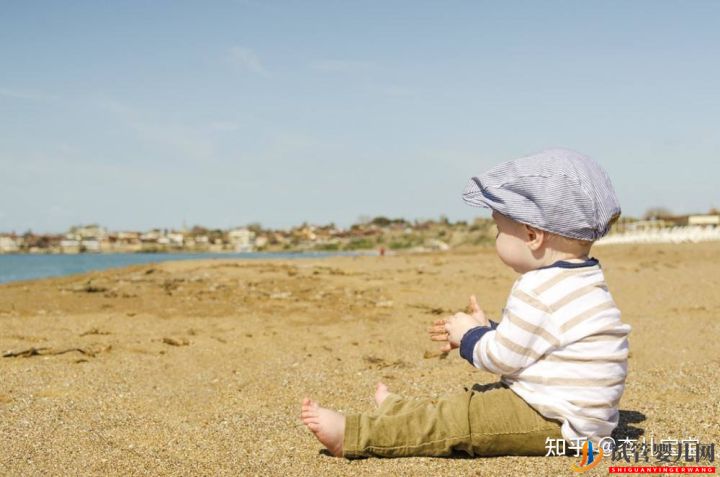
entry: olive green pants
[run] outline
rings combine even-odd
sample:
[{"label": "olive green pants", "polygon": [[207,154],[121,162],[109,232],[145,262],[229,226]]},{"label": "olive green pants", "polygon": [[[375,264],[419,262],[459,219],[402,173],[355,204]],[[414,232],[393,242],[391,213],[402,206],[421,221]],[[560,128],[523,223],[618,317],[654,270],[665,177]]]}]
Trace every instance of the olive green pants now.
[{"label": "olive green pants", "polygon": [[546,455],[546,438],[561,439],[560,423],[543,417],[505,385],[499,382],[487,385],[477,385],[465,392],[430,400],[410,400],[391,393],[378,409],[372,413],[346,416],[343,455],[348,458],[373,456],[390,457],[431,456],[448,456],[457,451],[463,451],[471,456],[526,455]]}]

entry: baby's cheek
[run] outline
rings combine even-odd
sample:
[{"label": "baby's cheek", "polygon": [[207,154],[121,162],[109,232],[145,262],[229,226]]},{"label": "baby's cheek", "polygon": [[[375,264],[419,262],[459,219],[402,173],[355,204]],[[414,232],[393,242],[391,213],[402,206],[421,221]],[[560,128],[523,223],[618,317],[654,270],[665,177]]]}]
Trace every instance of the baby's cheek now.
[{"label": "baby's cheek", "polygon": [[507,263],[507,260],[511,254],[509,253],[507,241],[504,236],[500,235],[496,238],[495,248],[498,255],[503,261]]},{"label": "baby's cheek", "polygon": [[519,250],[517,245],[512,239],[502,235],[501,234],[496,243],[496,250],[499,257],[504,264],[514,269],[522,262],[522,250]]}]

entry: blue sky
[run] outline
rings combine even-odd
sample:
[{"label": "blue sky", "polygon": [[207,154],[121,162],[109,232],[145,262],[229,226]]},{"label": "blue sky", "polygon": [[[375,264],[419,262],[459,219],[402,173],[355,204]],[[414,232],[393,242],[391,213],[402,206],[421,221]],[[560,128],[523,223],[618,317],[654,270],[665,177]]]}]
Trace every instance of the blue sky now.
[{"label": "blue sky", "polygon": [[348,225],[363,215],[466,219],[487,213],[464,205],[459,197],[467,179],[499,162],[549,147],[566,146],[589,154],[605,166],[612,177],[626,215],[640,215],[649,207],[664,206],[678,214],[720,207],[720,1],[559,1],[431,2],[413,1],[55,2],[0,2],[0,231],[63,231],[73,224],[98,222],[116,230],[201,224],[222,228],[254,222],[275,228],[306,222]]}]

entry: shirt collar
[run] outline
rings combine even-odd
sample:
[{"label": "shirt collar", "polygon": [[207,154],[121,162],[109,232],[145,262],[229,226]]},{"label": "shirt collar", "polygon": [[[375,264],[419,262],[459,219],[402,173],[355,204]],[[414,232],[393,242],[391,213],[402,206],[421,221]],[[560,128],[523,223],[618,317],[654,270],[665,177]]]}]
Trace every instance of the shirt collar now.
[{"label": "shirt collar", "polygon": [[560,268],[573,269],[578,268],[589,267],[599,265],[599,260],[591,256],[589,259],[582,262],[570,262],[561,260],[553,263],[553,264],[538,268],[537,270],[547,269],[552,268]]}]

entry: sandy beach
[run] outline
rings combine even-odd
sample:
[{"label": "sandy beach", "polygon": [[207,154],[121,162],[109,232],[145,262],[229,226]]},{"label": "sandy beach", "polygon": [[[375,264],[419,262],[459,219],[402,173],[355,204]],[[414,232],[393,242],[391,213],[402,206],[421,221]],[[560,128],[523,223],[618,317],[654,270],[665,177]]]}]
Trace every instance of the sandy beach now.
[{"label": "sandy beach", "polygon": [[[343,460],[330,457],[299,421],[299,403],[305,395],[344,412],[370,411],[375,383],[382,379],[393,391],[410,396],[429,397],[459,390],[464,386],[495,381],[497,377],[473,369],[453,353],[443,360],[425,332],[432,319],[464,309],[469,295],[475,293],[489,317],[497,319],[516,275],[499,261],[491,247],[448,252],[378,257],[373,256],[285,261],[204,261],[172,262],[51,279],[0,285],[0,351],[8,356],[0,358],[0,475],[573,475],[570,466],[578,460],[571,457],[431,458]],[[622,408],[621,437],[698,438],[701,442],[720,444],[720,343],[720,243],[669,245],[620,245],[595,248],[624,321],[632,326],[630,368]],[[603,475],[611,462],[607,457],[594,474]]]}]

